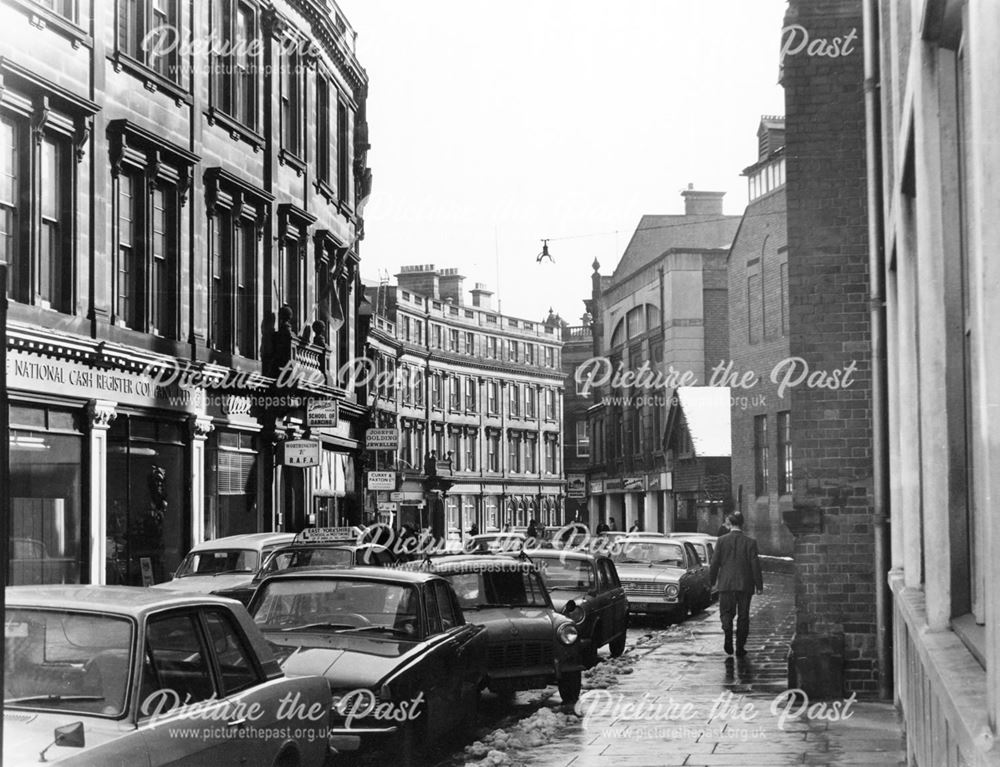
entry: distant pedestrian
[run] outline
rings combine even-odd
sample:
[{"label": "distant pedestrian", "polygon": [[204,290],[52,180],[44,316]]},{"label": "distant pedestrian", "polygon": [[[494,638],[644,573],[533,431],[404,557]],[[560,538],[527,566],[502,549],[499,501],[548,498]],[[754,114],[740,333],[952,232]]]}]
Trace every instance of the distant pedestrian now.
[{"label": "distant pedestrian", "polygon": [[731,513],[728,518],[730,531],[718,539],[710,567],[710,580],[713,585],[718,582],[720,614],[724,635],[724,649],[727,655],[733,655],[733,622],[736,617],[735,653],[739,658],[746,655],[745,645],[749,632],[749,613],[751,600],[754,593],[763,594],[763,584],[756,541],[742,532],[744,520],[742,513],[737,511]]},{"label": "distant pedestrian", "polygon": [[529,522],[526,532],[526,538],[532,541],[538,538],[539,532],[538,534],[537,524],[536,520],[532,518]]},{"label": "distant pedestrian", "polygon": [[637,533],[642,532],[642,525],[638,520],[629,528],[628,532],[633,533]]},{"label": "distant pedestrian", "polygon": [[603,521],[598,524],[595,530],[596,535],[601,535],[608,532],[612,529],[609,525],[607,521]]}]

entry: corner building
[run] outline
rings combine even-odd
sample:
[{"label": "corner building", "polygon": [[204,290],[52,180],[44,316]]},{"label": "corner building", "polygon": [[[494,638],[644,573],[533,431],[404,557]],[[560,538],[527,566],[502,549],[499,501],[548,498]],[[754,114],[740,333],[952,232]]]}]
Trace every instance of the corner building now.
[{"label": "corner building", "polygon": [[[188,548],[202,539],[252,531],[298,530],[315,520],[318,497],[333,496],[344,519],[361,519],[354,467],[363,408],[337,378],[340,363],[359,352],[357,275],[362,205],[370,187],[365,110],[367,76],[354,55],[355,33],[335,3],[316,0],[218,0],[202,3],[18,2],[0,4],[0,180],[0,257],[8,264],[8,378],[11,422],[12,582],[146,583],[168,579]],[[318,466],[284,466],[282,442],[305,435],[319,443]],[[310,429],[305,412],[308,399],[332,400],[340,411],[337,426]],[[159,29],[183,44],[148,46]]]},{"label": "corner building", "polygon": [[[383,454],[381,467],[397,471],[397,502],[380,520],[395,527],[408,523],[418,529],[430,527],[438,537],[448,533],[465,535],[474,522],[481,532],[526,528],[532,518],[548,528],[564,524],[563,419],[562,327],[553,314],[543,323],[504,315],[492,306],[492,293],[480,282],[471,292],[471,304],[465,303],[464,278],[456,269],[437,269],[432,265],[402,266],[395,285],[368,286],[374,317],[368,344],[382,383],[368,393],[375,425],[399,429],[400,447],[396,454]],[[370,501],[393,503],[384,492]]]}]

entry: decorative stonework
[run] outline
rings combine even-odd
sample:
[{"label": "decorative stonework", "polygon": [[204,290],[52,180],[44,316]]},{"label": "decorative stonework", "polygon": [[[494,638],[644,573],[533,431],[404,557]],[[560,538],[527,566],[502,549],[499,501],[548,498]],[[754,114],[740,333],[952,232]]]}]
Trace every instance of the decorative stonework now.
[{"label": "decorative stonework", "polygon": [[88,421],[91,429],[100,429],[105,430],[109,429],[117,414],[116,410],[117,404],[111,401],[97,400],[91,400],[87,406]]}]

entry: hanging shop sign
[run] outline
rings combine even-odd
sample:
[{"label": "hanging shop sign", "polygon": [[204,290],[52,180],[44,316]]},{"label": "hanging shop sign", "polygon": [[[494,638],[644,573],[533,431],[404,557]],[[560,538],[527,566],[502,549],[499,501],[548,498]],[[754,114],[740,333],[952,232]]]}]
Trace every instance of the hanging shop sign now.
[{"label": "hanging shop sign", "polygon": [[369,450],[392,450],[394,451],[399,449],[399,430],[394,428],[371,428],[366,431],[366,448]]},{"label": "hanging shop sign", "polygon": [[396,489],[396,476],[395,472],[389,471],[369,471],[367,474],[367,486],[368,490],[389,490],[391,491]]},{"label": "hanging shop sign", "polygon": [[339,424],[339,404],[337,400],[328,398],[326,399],[310,399],[307,408],[307,423],[310,428],[336,428]]},{"label": "hanging shop sign", "polygon": [[305,439],[301,440],[289,440],[283,443],[281,465],[293,467],[305,467],[318,466],[320,462],[321,444],[319,440]]}]

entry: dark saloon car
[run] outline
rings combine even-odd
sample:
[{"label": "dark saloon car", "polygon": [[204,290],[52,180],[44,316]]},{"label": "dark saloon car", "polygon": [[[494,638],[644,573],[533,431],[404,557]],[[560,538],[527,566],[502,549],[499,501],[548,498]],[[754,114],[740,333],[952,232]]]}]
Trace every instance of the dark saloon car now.
[{"label": "dark saloon car", "polygon": [[573,620],[557,612],[535,565],[531,562],[502,555],[460,555],[435,559],[428,565],[434,572],[450,581],[468,620],[486,627],[488,638],[488,686],[494,692],[505,694],[518,690],[543,688],[553,683],[557,684],[563,703],[574,703],[579,697],[581,688],[582,662],[578,639],[578,630]]},{"label": "dark saloon car", "polygon": [[284,673],[291,677],[325,675],[334,697],[330,723],[330,745],[339,751],[358,751],[371,741],[396,738],[395,750],[410,764],[421,745],[456,727],[472,727],[486,675],[486,629],[467,623],[450,582],[432,573],[383,568],[360,567],[346,569],[304,568],[275,573],[262,581],[248,607],[255,624],[274,647]]},{"label": "dark saloon car", "polygon": [[637,537],[631,540],[614,559],[627,596],[630,612],[684,617],[706,608],[712,602],[708,565],[701,562],[695,548],[690,542],[680,539],[657,537]]},{"label": "dark saloon car", "polygon": [[609,557],[568,550],[549,549],[532,551],[529,555],[532,562],[538,566],[555,608],[573,620],[577,624],[584,663],[588,668],[597,662],[599,648],[607,644],[612,657],[618,657],[624,652],[628,622],[628,604],[613,562]]},{"label": "dark saloon car", "polygon": [[358,536],[322,535],[324,528],[307,530],[297,535],[292,542],[272,550],[259,570],[250,581],[230,588],[215,590],[214,594],[235,599],[247,605],[263,578],[274,573],[295,568],[320,566],[339,567],[361,566],[388,567],[396,564],[397,558],[389,548],[371,543],[358,543]]}]

